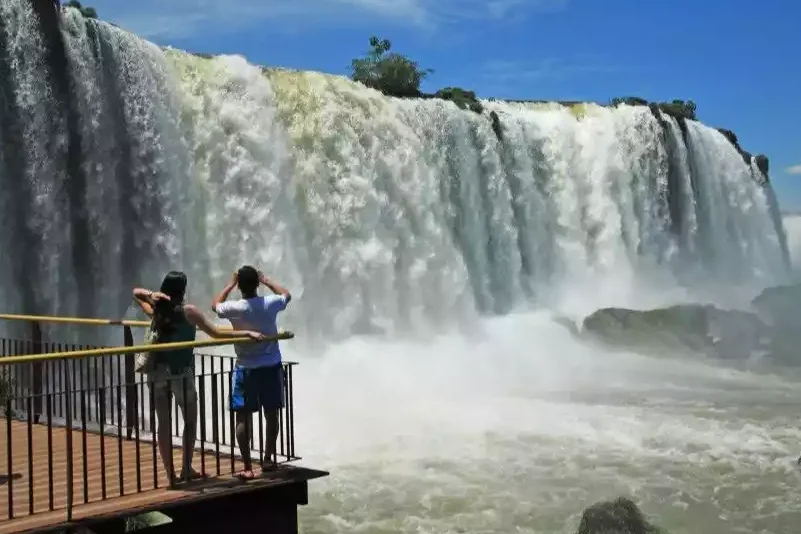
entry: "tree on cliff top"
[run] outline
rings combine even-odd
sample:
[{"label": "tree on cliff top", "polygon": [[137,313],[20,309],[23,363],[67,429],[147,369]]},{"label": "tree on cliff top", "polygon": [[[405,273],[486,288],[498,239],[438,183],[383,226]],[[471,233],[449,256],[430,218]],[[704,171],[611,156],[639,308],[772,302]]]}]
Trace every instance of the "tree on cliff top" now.
[{"label": "tree on cliff top", "polygon": [[365,57],[352,60],[351,67],[351,79],[368,87],[378,90],[387,95],[401,97],[412,97],[420,95],[420,85],[424,78],[433,71],[429,69],[421,69],[418,63],[398,53],[390,53],[391,45],[390,41],[373,36],[370,40],[371,49]]},{"label": "tree on cliff top", "polygon": [[97,11],[92,7],[86,7],[82,6],[81,2],[77,0],[71,0],[64,4],[64,7],[71,7],[79,10],[84,18],[90,18],[97,19],[98,17]]}]

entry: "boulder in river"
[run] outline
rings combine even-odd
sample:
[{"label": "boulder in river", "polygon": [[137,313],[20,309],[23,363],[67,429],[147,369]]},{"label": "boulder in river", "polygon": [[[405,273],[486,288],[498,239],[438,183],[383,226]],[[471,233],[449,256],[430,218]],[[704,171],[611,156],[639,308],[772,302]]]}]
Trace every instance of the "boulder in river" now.
[{"label": "boulder in river", "polygon": [[602,501],[589,506],[583,513],[577,534],[663,534],[662,530],[650,523],[636,504],[631,499],[620,497],[612,501]]},{"label": "boulder in river", "polygon": [[612,346],[660,355],[679,353],[700,354],[718,359],[735,360],[752,359],[756,354],[783,365],[801,365],[801,360],[797,348],[801,342],[801,284],[770,287],[751,301],[751,308],[742,310],[722,309],[710,304],[683,304],[647,310],[638,310],[619,308],[605,308],[597,310],[583,320],[581,336]]}]

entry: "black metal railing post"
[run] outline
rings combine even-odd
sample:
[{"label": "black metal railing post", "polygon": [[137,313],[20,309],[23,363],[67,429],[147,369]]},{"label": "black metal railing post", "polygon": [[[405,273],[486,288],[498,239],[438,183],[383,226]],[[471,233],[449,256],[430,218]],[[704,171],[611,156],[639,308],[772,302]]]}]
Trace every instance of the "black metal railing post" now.
[{"label": "black metal railing post", "polygon": [[66,475],[67,479],[66,484],[66,514],[68,522],[72,520],[73,504],[73,441],[72,428],[73,424],[72,393],[72,374],[68,372],[65,375],[64,392],[65,390],[66,432]]},{"label": "black metal railing post", "polygon": [[[126,415],[126,427],[127,437],[130,441],[134,432],[134,428],[139,428],[138,415],[138,393],[135,378],[135,366],[136,354],[128,354],[124,356],[124,373],[126,385],[125,389]],[[134,341],[131,327],[126,325],[124,328],[124,346],[134,346]]]},{"label": "black metal railing post", "polygon": [[[32,382],[31,387],[33,396],[33,419],[34,423],[38,424],[42,413],[42,404],[43,382],[42,377],[44,364],[40,361],[32,363]],[[33,354],[40,354],[42,351],[42,332],[40,323],[34,320],[31,324]]]},{"label": "black metal railing post", "polygon": [[[161,488],[164,472],[157,443],[160,423],[166,425],[165,436],[172,435],[173,422],[179,419],[177,411],[168,410],[160,421],[151,377],[144,377],[134,372],[136,355],[119,354],[123,347],[104,348],[96,354],[68,355],[50,353],[99,348],[43,342],[41,323],[30,321],[33,339],[15,340],[12,354],[35,352],[41,356],[2,366],[3,377],[10,372],[33,373],[20,379],[22,386],[0,401],[0,437],[0,454],[5,453],[8,476],[1,477],[8,494],[0,500],[0,522],[52,511],[71,521],[80,516],[83,505]],[[234,359],[228,356],[197,353],[200,363],[192,379],[199,382],[197,388],[198,411],[181,413],[201,418],[195,436],[195,463],[204,477],[226,476],[229,462],[231,474],[242,467],[242,459],[237,446],[234,416],[228,409]],[[299,460],[295,452],[293,362],[283,362],[284,407],[279,411],[275,448],[265,441],[265,414],[259,413],[251,421],[251,457],[263,459],[271,464],[284,464]],[[191,382],[169,382],[165,385],[168,399],[189,398]],[[131,327],[124,326],[125,347],[135,346]],[[118,362],[106,374],[104,362]],[[177,443],[172,443],[174,455],[182,458]],[[185,438],[179,424],[176,437]],[[12,404],[17,412],[11,417]]]},{"label": "black metal railing post", "polygon": [[12,399],[10,395],[6,400],[5,405],[6,415],[6,440],[7,472],[8,508],[8,513],[7,515],[9,520],[14,518],[14,477],[12,436]]}]

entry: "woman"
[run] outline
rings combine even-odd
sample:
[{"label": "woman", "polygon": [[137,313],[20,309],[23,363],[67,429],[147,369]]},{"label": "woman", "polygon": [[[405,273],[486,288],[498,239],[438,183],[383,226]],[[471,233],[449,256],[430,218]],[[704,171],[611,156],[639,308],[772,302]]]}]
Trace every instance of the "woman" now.
[{"label": "woman", "polygon": [[[152,371],[147,374],[152,388],[158,422],[157,443],[172,488],[177,482],[173,465],[171,429],[171,395],[175,397],[184,419],[183,440],[183,458],[180,480],[188,481],[202,477],[191,467],[197,430],[197,393],[194,374],[194,348],[159,352],[153,352],[154,363]],[[133,291],[133,298],[146,314],[153,319],[153,327],[157,335],[157,343],[180,342],[190,342],[195,340],[197,328],[214,338],[249,337],[257,341],[264,339],[264,335],[257,332],[220,329],[206,318],[194,305],[184,303],[187,281],[187,277],[183,272],[171,271],[165,277],[158,292],[136,287]]]}]

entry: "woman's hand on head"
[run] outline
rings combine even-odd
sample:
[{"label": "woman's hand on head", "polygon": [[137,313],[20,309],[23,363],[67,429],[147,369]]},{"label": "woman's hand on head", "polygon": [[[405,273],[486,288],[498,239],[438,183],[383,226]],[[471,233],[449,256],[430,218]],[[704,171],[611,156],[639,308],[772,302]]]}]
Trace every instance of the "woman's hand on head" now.
[{"label": "woman's hand on head", "polygon": [[159,291],[155,291],[151,293],[150,297],[153,302],[157,302],[161,300],[168,301],[172,300],[169,296]]}]

